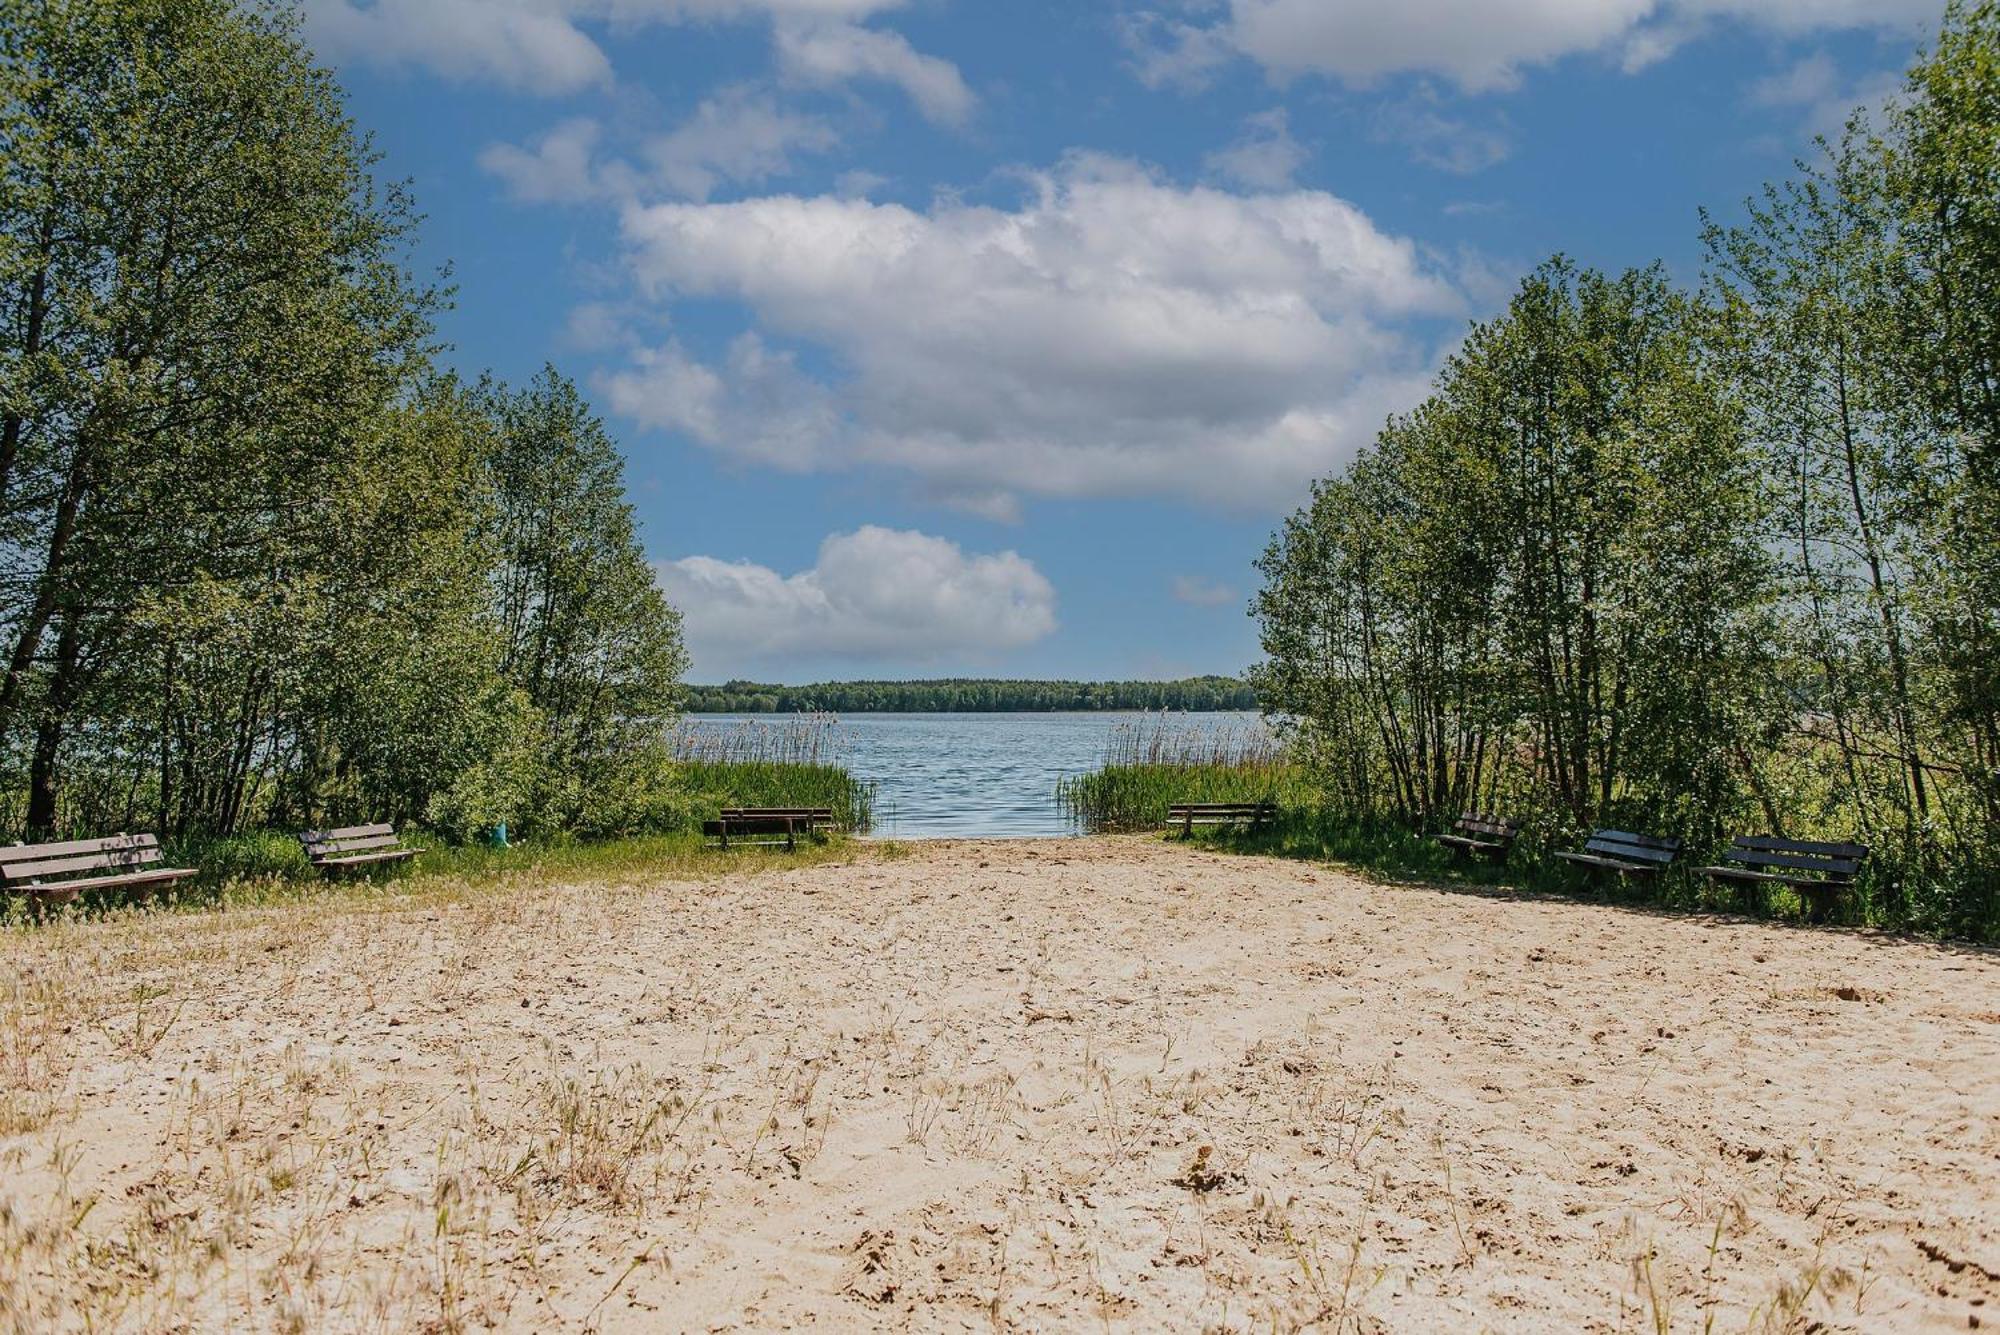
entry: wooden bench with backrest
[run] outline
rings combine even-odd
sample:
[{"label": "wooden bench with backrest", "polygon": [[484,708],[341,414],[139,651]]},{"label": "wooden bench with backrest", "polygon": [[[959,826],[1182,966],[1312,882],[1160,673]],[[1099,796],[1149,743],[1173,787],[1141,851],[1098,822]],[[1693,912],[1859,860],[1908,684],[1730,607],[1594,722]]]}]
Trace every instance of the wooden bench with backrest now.
[{"label": "wooden bench with backrest", "polygon": [[409,860],[417,856],[420,850],[405,846],[392,824],[376,823],[327,830],[302,832],[299,838],[309,863],[324,874],[328,874]]},{"label": "wooden bench with backrest", "polygon": [[195,875],[195,870],[164,867],[158,838],[151,834],[123,834],[102,838],[0,848],[0,888],[27,894],[37,907],[46,902],[67,903],[88,890],[126,890],[150,892]]},{"label": "wooden bench with backrest", "polygon": [[1455,822],[1450,833],[1437,835],[1438,842],[1462,855],[1487,857],[1499,861],[1505,860],[1520,832],[1520,824],[1495,814],[1467,811]]},{"label": "wooden bench with backrest", "polygon": [[1254,829],[1276,816],[1275,803],[1265,801],[1253,803],[1183,803],[1170,805],[1166,828],[1180,827],[1184,838],[1191,838],[1196,826],[1233,826],[1247,823]]},{"label": "wooden bench with backrest", "polygon": [[733,840],[757,846],[783,846],[788,851],[796,850],[798,837],[819,838],[837,828],[831,808],[733,808],[723,810],[718,818],[704,822],[704,835],[718,839],[721,849],[729,849]]},{"label": "wooden bench with backrest", "polygon": [[1852,843],[1790,840],[1768,835],[1737,836],[1725,856],[1727,863],[1701,869],[1711,882],[1730,882],[1745,889],[1780,884],[1795,890],[1806,904],[1809,921],[1825,921],[1841,896],[1852,886],[1870,852],[1867,846]]},{"label": "wooden bench with backrest", "polygon": [[1591,835],[1583,850],[1559,851],[1554,856],[1594,871],[1612,871],[1622,878],[1634,876],[1655,876],[1667,868],[1678,856],[1682,841],[1676,838],[1664,838],[1617,830],[1599,829]]}]

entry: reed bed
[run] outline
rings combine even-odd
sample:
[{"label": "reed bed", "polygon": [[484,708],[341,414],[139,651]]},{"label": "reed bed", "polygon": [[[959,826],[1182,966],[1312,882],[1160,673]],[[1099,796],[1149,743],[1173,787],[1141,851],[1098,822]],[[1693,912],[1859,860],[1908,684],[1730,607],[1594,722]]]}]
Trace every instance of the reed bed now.
[{"label": "reed bed", "polygon": [[770,720],[709,721],[684,719],[669,736],[684,787],[697,817],[711,816],[724,807],[824,807],[832,809],[839,827],[858,833],[871,828],[876,786],[855,777],[846,764],[851,742],[835,716],[813,713]]},{"label": "reed bed", "polygon": [[1304,771],[1288,759],[1278,738],[1260,720],[1226,724],[1194,723],[1168,714],[1117,725],[1107,743],[1104,764],[1099,770],[1062,781],[1057,797],[1067,812],[1089,832],[1112,832],[1153,828],[1165,823],[1169,806],[1178,802],[1277,802],[1281,807],[1307,804],[1311,791]]}]

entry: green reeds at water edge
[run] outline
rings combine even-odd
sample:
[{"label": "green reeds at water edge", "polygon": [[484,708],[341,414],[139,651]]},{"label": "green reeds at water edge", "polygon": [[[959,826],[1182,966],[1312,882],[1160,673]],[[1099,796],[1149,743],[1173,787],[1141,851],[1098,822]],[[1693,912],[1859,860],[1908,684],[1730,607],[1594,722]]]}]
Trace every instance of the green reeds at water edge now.
[{"label": "green reeds at water edge", "polygon": [[1258,720],[1220,725],[1183,722],[1168,716],[1154,716],[1114,728],[1101,770],[1061,781],[1057,796],[1064,809],[1089,832],[1109,832],[1156,828],[1165,822],[1171,804],[1272,801],[1283,807],[1307,802],[1309,785],[1303,771],[1287,759],[1277,738]]},{"label": "green reeds at water edge", "polygon": [[699,815],[712,816],[723,807],[830,808],[841,829],[864,833],[872,824],[876,786],[856,778],[846,766],[848,738],[831,714],[789,716],[781,720],[681,721],[670,737],[681,780]]}]

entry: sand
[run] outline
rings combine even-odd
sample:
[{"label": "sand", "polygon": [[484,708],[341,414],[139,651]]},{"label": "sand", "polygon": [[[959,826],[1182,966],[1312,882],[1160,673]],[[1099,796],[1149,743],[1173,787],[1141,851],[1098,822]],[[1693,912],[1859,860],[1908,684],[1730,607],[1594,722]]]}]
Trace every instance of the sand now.
[{"label": "sand", "polygon": [[0,1321],[16,1328],[394,1330],[1101,1329],[1447,1331],[1959,1330],[2000,1327],[2000,960],[1995,953],[1877,935],[1371,882],[1336,869],[1123,839],[858,848],[839,866],[767,864],[700,883],[540,884],[62,927],[0,938]]}]

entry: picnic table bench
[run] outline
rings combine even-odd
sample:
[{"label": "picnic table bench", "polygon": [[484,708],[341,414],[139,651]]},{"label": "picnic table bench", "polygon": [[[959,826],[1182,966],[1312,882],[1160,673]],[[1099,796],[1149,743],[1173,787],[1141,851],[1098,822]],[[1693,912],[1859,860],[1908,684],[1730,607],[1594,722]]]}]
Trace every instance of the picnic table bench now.
[{"label": "picnic table bench", "polygon": [[419,850],[405,846],[392,824],[377,823],[320,831],[301,832],[299,839],[309,863],[325,875],[362,867],[403,861],[416,857]]},{"label": "picnic table bench", "polygon": [[800,835],[810,838],[821,837],[835,828],[834,814],[831,808],[738,808],[723,810],[717,819],[704,822],[703,831],[706,836],[719,839],[720,847],[725,850],[730,847],[732,838],[757,846],[782,846],[788,851],[794,851]]},{"label": "picnic table bench", "polygon": [[1808,921],[1824,922],[1842,894],[1851,887],[1870,851],[1867,846],[1851,843],[1789,840],[1769,835],[1737,836],[1725,856],[1727,863],[1701,869],[1711,882],[1729,881],[1742,888],[1760,888],[1779,883],[1797,891],[1806,904]]},{"label": "picnic table bench", "polygon": [[1583,850],[1559,851],[1554,856],[1594,871],[1611,871],[1622,877],[1657,875],[1671,864],[1679,854],[1682,841],[1677,838],[1666,838],[1609,829],[1599,829],[1591,835]]},{"label": "picnic table bench", "polygon": [[1485,856],[1500,862],[1506,858],[1520,831],[1520,824],[1495,814],[1467,811],[1455,822],[1450,833],[1438,835],[1437,841],[1459,854]]},{"label": "picnic table bench", "polygon": [[120,834],[109,837],[32,845],[18,844],[0,849],[0,888],[27,894],[37,907],[46,902],[68,903],[87,890],[154,890],[195,875],[195,870],[165,867],[155,834]]},{"label": "picnic table bench", "polygon": [[1166,824],[1168,828],[1180,826],[1184,837],[1191,838],[1195,825],[1216,826],[1249,823],[1253,829],[1276,815],[1275,803],[1265,801],[1253,803],[1186,803],[1170,805]]}]

